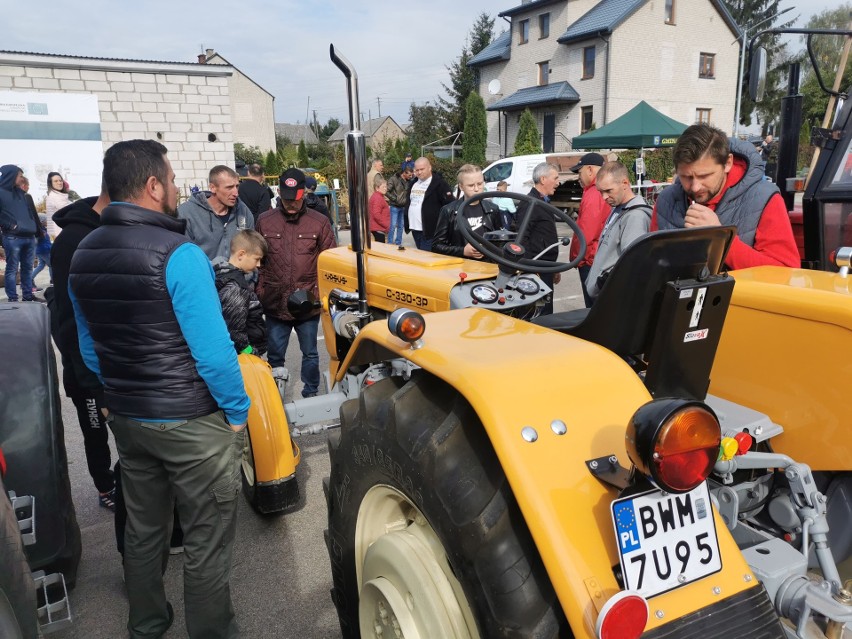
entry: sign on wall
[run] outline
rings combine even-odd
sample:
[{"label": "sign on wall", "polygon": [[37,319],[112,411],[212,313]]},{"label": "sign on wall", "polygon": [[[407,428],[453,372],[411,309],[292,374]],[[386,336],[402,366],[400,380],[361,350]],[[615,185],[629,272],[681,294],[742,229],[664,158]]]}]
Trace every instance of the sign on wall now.
[{"label": "sign on wall", "polygon": [[90,94],[82,94],[0,91],[0,164],[16,164],[30,180],[30,193],[37,203],[43,199],[47,190],[47,175],[53,171],[59,172],[74,190],[83,198],[100,194],[103,151],[97,96]]}]

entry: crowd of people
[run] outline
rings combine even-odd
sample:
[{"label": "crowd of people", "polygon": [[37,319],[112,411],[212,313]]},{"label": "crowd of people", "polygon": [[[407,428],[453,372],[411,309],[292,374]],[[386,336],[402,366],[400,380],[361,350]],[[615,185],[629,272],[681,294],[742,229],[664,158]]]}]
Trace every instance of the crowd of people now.
[{"label": "crowd of people", "polygon": [[[222,164],[209,169],[208,187],[178,206],[174,175],[165,146],[149,139],[115,143],[105,153],[101,194],[76,200],[59,173],[48,175],[47,215],[39,218],[22,171],[11,163],[0,167],[0,226],[6,261],[5,284],[8,300],[16,301],[19,270],[22,301],[34,300],[33,263],[50,270],[53,287],[46,292],[54,339],[62,357],[64,390],[77,409],[89,471],[101,505],[116,512],[116,537],[123,559],[130,607],[128,627],[132,636],[161,636],[172,623],[173,612],[163,593],[162,568],[169,552],[183,549],[186,621],[190,637],[233,637],[238,633],[228,585],[240,483],[239,464],[249,406],[237,359],[239,352],[265,356],[272,367],[283,366],[291,334],[295,331],[301,352],[301,395],[308,399],[321,391],[317,341],[319,318],[317,267],[319,253],[336,245],[333,223],[313,192],[317,182],[296,168],[280,175],[278,197],[265,184],[262,166],[252,165],[245,180]],[[685,130],[673,152],[677,179],[652,207],[632,191],[627,168],[596,153],[585,154],[573,168],[583,188],[578,221],[588,245],[579,270],[587,305],[593,305],[618,257],[638,238],[657,229],[736,224],[737,235],[725,261],[731,269],[762,264],[798,265],[798,255],[779,189],[763,178],[763,160],[756,149],[704,124]],[[466,163],[456,175],[459,196],[426,158],[408,159],[386,180],[381,160],[374,161],[368,183],[370,228],[374,240],[402,246],[403,234],[411,233],[417,249],[472,259],[484,257],[460,232],[462,202],[485,190],[482,168]],[[522,242],[528,255],[556,261],[560,244],[554,219],[538,208],[517,207],[510,196],[476,201],[462,210],[473,233],[517,228],[522,215],[530,215]],[[534,168],[530,198],[547,201],[559,186],[559,168],[544,162]],[[107,430],[112,430],[120,462],[112,468]],[[559,275],[541,275],[551,288],[559,282]],[[576,238],[569,249],[572,260],[579,254]]]}]

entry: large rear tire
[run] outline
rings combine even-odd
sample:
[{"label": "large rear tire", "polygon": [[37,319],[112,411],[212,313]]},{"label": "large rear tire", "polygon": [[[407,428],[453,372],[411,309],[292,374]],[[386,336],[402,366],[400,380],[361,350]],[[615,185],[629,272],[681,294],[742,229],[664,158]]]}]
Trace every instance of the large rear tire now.
[{"label": "large rear tire", "polygon": [[0,481],[0,637],[12,639],[36,639],[39,631],[36,594],[35,587],[26,558],[16,517],[1,479]]},{"label": "large rear tire", "polygon": [[327,484],[329,523],[327,542],[334,580],[333,599],[336,604],[344,638],[402,636],[408,639],[485,637],[489,639],[548,639],[572,636],[541,561],[491,444],[475,412],[459,393],[440,380],[422,372],[407,383],[399,378],[387,378],[365,389],[358,399],[343,404],[339,437],[330,438],[331,474]]}]

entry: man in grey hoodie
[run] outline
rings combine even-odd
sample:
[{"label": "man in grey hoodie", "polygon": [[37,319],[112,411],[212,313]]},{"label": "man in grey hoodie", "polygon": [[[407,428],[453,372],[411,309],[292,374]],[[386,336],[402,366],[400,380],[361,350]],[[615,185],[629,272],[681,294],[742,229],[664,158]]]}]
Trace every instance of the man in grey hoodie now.
[{"label": "man in grey hoodie", "polygon": [[609,273],[625,250],[632,242],[648,233],[651,219],[652,210],[642,197],[632,193],[628,171],[622,163],[614,161],[604,163],[596,177],[596,186],[605,202],[613,208],[604,225],[600,238],[596,255],[585,282],[585,288],[591,298],[597,297]]},{"label": "man in grey hoodie", "polygon": [[251,211],[238,197],[239,177],[233,169],[223,165],[217,165],[210,170],[209,179],[209,191],[199,191],[178,207],[177,216],[187,221],[186,236],[194,243],[199,246],[211,261],[220,256],[227,261],[230,255],[230,244],[234,236],[242,230],[255,228],[254,217]]}]

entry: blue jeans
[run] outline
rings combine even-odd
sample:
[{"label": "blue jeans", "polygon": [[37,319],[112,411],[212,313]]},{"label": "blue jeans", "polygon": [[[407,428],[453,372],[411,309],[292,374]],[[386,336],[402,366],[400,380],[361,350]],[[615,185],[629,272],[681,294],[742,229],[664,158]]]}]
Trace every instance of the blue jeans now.
[{"label": "blue jeans", "polygon": [[46,234],[44,239],[38,241],[36,251],[36,256],[38,263],[32,274],[32,278],[35,286],[35,279],[40,272],[47,266],[49,270],[51,285],[53,280],[53,274],[50,256],[51,243]]},{"label": "blue jeans", "polygon": [[411,230],[417,248],[424,251],[431,251],[433,237],[426,238],[423,231],[419,230]]},{"label": "blue jeans", "polygon": [[36,242],[35,237],[21,237],[3,234],[3,246],[6,256],[5,283],[5,290],[9,301],[18,301],[16,282],[17,271],[20,265],[21,277],[22,297],[23,301],[33,301],[33,278],[32,274],[35,254]]},{"label": "blue jeans", "polygon": [[268,348],[267,356],[270,367],[283,367],[292,329],[296,331],[302,356],[302,361],[300,374],[304,387],[302,391],[303,397],[316,395],[318,391],[320,380],[317,340],[319,320],[319,315],[305,320],[285,321],[267,315],[266,320]]},{"label": "blue jeans", "polygon": [[390,208],[391,216],[390,227],[387,236],[387,243],[392,244],[401,245],[404,229],[404,222],[405,208],[392,206]]}]

